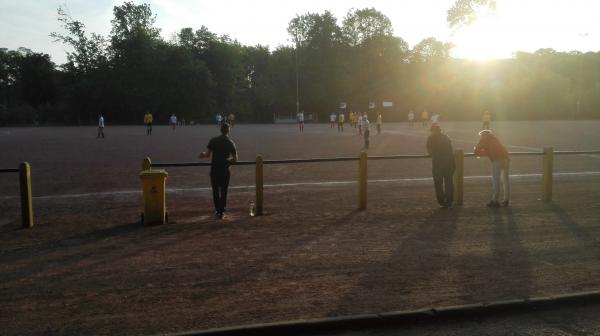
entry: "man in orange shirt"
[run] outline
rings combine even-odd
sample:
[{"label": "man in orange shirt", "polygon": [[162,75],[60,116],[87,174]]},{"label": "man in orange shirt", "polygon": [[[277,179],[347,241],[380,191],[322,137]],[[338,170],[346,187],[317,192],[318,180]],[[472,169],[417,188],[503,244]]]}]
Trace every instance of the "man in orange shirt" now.
[{"label": "man in orange shirt", "polygon": [[[492,196],[491,201],[486,206],[491,207],[508,206],[510,201],[509,168],[510,161],[508,152],[506,149],[494,135],[491,130],[484,130],[479,132],[480,140],[474,150],[474,152],[477,157],[486,156],[490,159],[492,166]],[[499,204],[500,187],[500,183],[502,183],[504,194],[504,200]]]}]

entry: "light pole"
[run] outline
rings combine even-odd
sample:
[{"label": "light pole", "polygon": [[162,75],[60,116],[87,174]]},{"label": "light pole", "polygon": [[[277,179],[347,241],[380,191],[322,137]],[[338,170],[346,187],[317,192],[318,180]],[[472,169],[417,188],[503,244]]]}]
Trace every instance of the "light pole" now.
[{"label": "light pole", "polygon": [[[580,106],[582,94],[582,63],[584,54],[582,50],[579,56],[579,60],[578,79],[578,89],[576,107],[576,112],[575,119],[578,119],[580,116]],[[586,37],[590,35],[587,33],[579,33],[578,35],[581,37]]]},{"label": "light pole", "polygon": [[296,31],[295,38],[296,45],[295,60],[296,84],[296,116],[297,114],[298,116],[300,103],[299,102],[299,81],[298,62],[299,42],[297,29]]}]

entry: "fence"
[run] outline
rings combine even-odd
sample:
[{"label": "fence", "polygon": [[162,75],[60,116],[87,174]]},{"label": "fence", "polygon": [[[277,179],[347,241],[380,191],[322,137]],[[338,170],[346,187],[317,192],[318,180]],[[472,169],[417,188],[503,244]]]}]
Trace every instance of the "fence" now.
[{"label": "fence", "polygon": [[[335,162],[359,161],[358,187],[359,193],[358,208],[362,210],[366,209],[367,205],[367,161],[374,160],[424,159],[431,157],[428,155],[413,155],[369,156],[363,150],[358,157],[321,158],[309,159],[264,160],[262,155],[258,155],[255,161],[239,161],[233,164],[237,166],[250,165],[255,165],[256,171],[256,199],[255,203],[258,216],[263,214],[263,190],[264,186],[263,173],[263,165],[286,164]],[[512,156],[543,156],[542,179],[542,199],[546,201],[552,201],[554,155],[579,155],[600,154],[600,150],[582,151],[554,151],[552,147],[547,147],[541,152],[512,152],[508,154]],[[463,205],[464,193],[464,157],[475,157],[475,153],[464,153],[463,150],[456,150],[455,155],[456,169],[454,178],[455,180],[455,195],[456,205]],[[210,166],[209,162],[175,163],[152,163],[150,158],[145,158],[142,165],[142,170],[147,170],[152,168],[181,167],[189,167]]]},{"label": "fence", "polygon": [[31,180],[31,168],[28,162],[24,162],[19,165],[19,168],[12,168],[0,169],[0,174],[5,173],[19,173],[20,187],[22,223],[23,228],[30,228],[34,226],[33,217],[32,195]]}]

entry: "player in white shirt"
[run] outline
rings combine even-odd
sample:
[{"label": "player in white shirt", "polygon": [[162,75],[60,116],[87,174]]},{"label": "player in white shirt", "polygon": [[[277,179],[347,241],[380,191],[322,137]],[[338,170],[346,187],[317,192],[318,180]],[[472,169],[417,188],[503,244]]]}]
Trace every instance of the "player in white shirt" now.
[{"label": "player in white shirt", "polygon": [[363,117],[364,116],[360,115],[358,117],[357,123],[359,132],[359,136],[363,134],[362,131],[363,121]]},{"label": "player in white shirt", "polygon": [[172,130],[174,131],[176,127],[177,123],[177,116],[176,118],[175,114],[172,114],[170,118],[170,123],[172,126]]},{"label": "player in white shirt", "polygon": [[299,127],[300,132],[303,132],[304,126],[304,113],[305,112],[301,111],[297,114],[297,120]]},{"label": "player in white shirt", "polygon": [[334,111],[330,116],[330,128],[334,128],[336,123],[337,116],[336,115]]},{"label": "player in white shirt", "polygon": [[439,124],[440,114],[435,114],[431,116],[431,123],[434,124]]},{"label": "player in white shirt", "polygon": [[105,138],[104,131],[105,122],[104,124],[104,118],[102,114],[99,115],[98,126],[98,131],[97,138],[101,138],[99,137]]},{"label": "player in white shirt", "polygon": [[369,149],[370,139],[369,141],[370,131],[370,123],[367,117],[365,115],[363,118],[363,126],[362,126],[364,130],[364,149],[367,150]]},{"label": "player in white shirt", "polygon": [[408,114],[408,118],[409,126],[412,128],[414,124],[414,119],[415,115],[413,111],[411,109]]}]

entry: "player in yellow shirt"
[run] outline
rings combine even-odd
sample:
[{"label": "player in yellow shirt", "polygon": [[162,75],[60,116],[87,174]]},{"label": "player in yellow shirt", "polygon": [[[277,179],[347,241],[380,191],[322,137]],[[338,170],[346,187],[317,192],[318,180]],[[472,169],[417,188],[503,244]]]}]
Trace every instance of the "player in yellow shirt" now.
[{"label": "player in yellow shirt", "polygon": [[344,132],[344,128],[345,116],[343,112],[340,112],[338,116],[338,131]]},{"label": "player in yellow shirt", "polygon": [[148,111],[144,116],[144,123],[146,126],[147,135],[151,135],[152,131],[153,118],[152,114]]},{"label": "player in yellow shirt", "polygon": [[427,128],[429,125],[429,114],[427,110],[423,110],[422,114],[421,112],[422,125]]},{"label": "player in yellow shirt", "polygon": [[378,135],[381,134],[381,129],[383,121],[383,118],[381,113],[378,113],[377,120],[377,133]]}]

